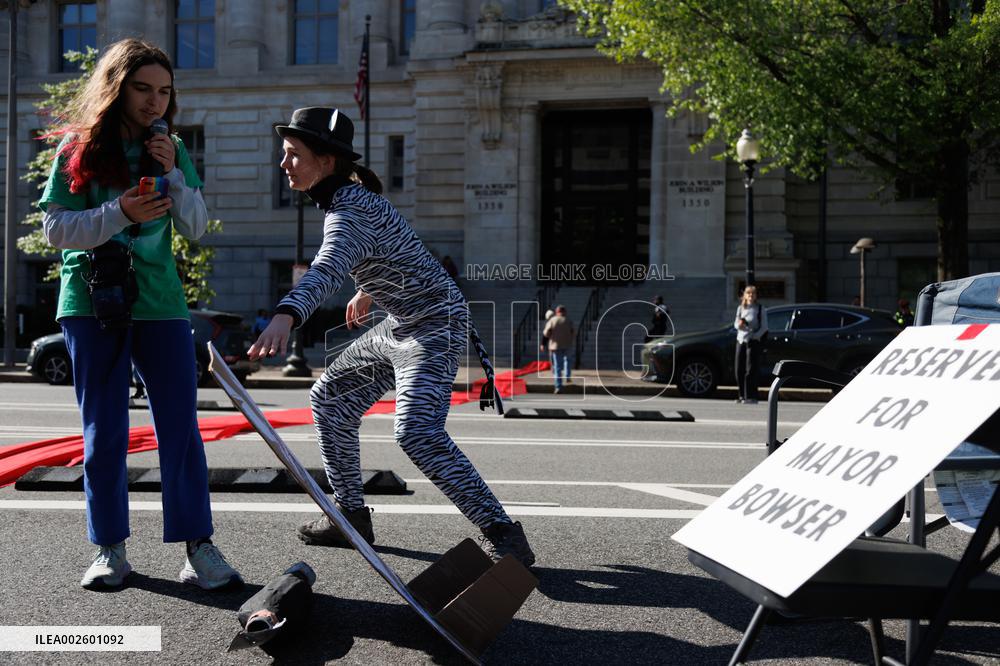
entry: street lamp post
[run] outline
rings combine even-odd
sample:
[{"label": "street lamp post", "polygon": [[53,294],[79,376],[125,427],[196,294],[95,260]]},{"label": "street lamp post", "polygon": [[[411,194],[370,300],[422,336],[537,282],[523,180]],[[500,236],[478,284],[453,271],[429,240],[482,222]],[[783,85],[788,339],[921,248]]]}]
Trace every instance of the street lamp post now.
[{"label": "street lamp post", "polygon": [[[287,363],[281,372],[285,376],[291,376],[298,377],[311,376],[312,372],[308,365],[303,352],[303,336],[302,327],[293,331],[290,354],[287,359]],[[304,194],[300,191],[296,191],[297,219],[296,259],[293,268],[293,283],[296,282],[295,278],[297,269],[304,264]]]},{"label": "street lamp post", "polygon": [[14,366],[16,343],[17,317],[16,312],[16,264],[17,260],[16,235],[17,131],[17,117],[16,108],[17,86],[17,22],[18,2],[13,1],[6,3],[9,14],[8,83],[5,204],[4,220],[5,228],[4,269],[4,365],[9,368]]},{"label": "street lamp post", "polygon": [[737,156],[744,169],[746,232],[746,286],[755,285],[755,249],[754,230],[753,185],[754,168],[759,159],[759,143],[752,135],[749,129],[744,129],[742,134],[736,145]]},{"label": "street lamp post", "polygon": [[851,254],[860,254],[860,284],[859,303],[861,307],[866,307],[866,285],[865,262],[865,257],[866,251],[876,248],[876,243],[872,238],[864,237],[857,241],[850,251]]}]

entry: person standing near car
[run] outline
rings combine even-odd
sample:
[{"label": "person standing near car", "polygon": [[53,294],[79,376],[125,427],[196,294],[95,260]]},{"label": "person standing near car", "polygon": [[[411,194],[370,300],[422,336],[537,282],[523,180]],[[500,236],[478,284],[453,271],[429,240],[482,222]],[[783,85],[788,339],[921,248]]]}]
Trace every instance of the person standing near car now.
[{"label": "person standing near car", "polygon": [[[375,543],[371,511],[365,504],[360,464],[359,428],[363,414],[388,391],[396,389],[395,439],[406,455],[481,532],[491,557],[497,561],[508,553],[528,567],[536,560],[520,523],[513,522],[471,462],[445,431],[453,384],[469,330],[468,305],[458,286],[389,201],[381,196],[382,186],[374,172],[356,163],[361,156],[353,150],[354,125],[338,108],[308,107],[295,110],[289,123],[274,128],[283,141],[281,164],[292,190],[305,191],[325,214],[322,244],[307,272],[276,307],[270,323],[248,352],[251,360],[285,353],[292,328],[300,327],[349,274],[359,289],[346,308],[347,328],[364,326],[373,302],[388,315],[352,342],[326,369],[309,394],[324,468],[339,510],[369,543]],[[299,527],[299,538],[307,544],[350,548],[351,544],[326,515]]]},{"label": "person standing near car", "polygon": [[765,309],[757,302],[757,287],[750,285],[745,288],[737,310],[734,325],[737,331],[735,370],[738,392],[737,403],[756,404],[758,400],[758,377],[762,339],[767,330]]},{"label": "person standing near car", "polygon": [[654,307],[651,325],[648,335],[645,336],[644,343],[648,343],[652,340],[666,336],[670,310],[664,304],[663,297],[657,294],[654,298]]},{"label": "person standing near car", "polygon": [[[177,104],[170,58],[157,46],[135,39],[126,39],[109,45],[73,103],[58,134],[64,135],[39,204],[44,213],[43,229],[49,243],[63,251],[58,317],[72,361],[74,385],[84,427],[84,481],[89,539],[100,548],[80,583],[87,589],[119,588],[132,569],[126,557],[125,540],[129,535],[127,476],[129,377],[133,362],[146,388],[157,440],[162,490],[164,542],[186,542],[186,558],[179,580],[208,589],[243,583],[239,574],[228,564],[210,538],[213,533],[204,445],[197,424],[195,362],[189,314],[171,248],[173,230],[192,240],[202,236],[209,217],[200,190],[202,184],[181,140],[170,132]],[[139,194],[138,178],[162,173],[170,192]],[[151,126],[164,124],[167,132],[150,132]]]},{"label": "person standing near car", "polygon": [[548,344],[554,380],[554,393],[561,393],[563,382],[569,383],[571,379],[571,359],[573,347],[575,340],[575,330],[567,315],[566,306],[558,305],[555,311],[555,315],[548,319],[543,331],[543,338],[548,340]]}]

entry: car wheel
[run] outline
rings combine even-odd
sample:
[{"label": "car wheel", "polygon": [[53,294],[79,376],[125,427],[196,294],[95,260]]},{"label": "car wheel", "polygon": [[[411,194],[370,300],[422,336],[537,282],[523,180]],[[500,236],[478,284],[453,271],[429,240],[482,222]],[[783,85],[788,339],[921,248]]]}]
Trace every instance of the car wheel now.
[{"label": "car wheel", "polygon": [[842,369],[843,372],[853,378],[859,374],[867,366],[871,359],[854,359],[845,364]]},{"label": "car wheel", "polygon": [[70,357],[66,352],[56,351],[46,356],[41,365],[42,374],[48,383],[54,385],[63,385],[72,382],[72,369]]},{"label": "car wheel", "polygon": [[676,376],[677,386],[681,393],[689,397],[704,398],[711,396],[717,387],[719,380],[719,372],[716,365],[707,359],[698,357],[681,361]]}]

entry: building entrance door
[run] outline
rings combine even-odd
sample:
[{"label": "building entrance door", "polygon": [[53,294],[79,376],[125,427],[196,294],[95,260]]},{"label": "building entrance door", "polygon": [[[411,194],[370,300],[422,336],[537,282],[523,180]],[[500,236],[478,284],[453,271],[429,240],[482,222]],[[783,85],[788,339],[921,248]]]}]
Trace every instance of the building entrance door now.
[{"label": "building entrance door", "polygon": [[[651,111],[647,108],[603,111],[551,111],[542,119],[542,152],[541,261],[548,275],[567,277],[568,273],[576,277],[568,281],[596,282],[594,266],[610,266],[614,275],[622,264],[648,264],[651,130]],[[583,265],[583,270],[567,271],[558,266]]]}]

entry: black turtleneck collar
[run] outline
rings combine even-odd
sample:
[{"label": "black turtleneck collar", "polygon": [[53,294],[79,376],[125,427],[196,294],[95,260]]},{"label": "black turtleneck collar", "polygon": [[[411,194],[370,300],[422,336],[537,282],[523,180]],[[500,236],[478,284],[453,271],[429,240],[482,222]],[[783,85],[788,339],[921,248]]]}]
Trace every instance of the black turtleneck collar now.
[{"label": "black turtleneck collar", "polygon": [[330,175],[305,192],[315,203],[321,209],[326,210],[331,204],[336,192],[342,187],[352,184],[352,181],[345,177],[337,175]]}]

